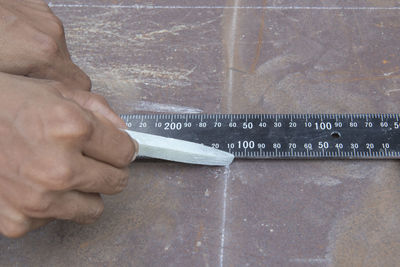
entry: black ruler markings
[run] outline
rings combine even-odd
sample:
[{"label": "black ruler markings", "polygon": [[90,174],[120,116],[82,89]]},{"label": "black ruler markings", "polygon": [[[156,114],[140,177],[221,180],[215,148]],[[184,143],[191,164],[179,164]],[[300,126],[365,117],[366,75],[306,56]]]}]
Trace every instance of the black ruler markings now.
[{"label": "black ruler markings", "polygon": [[399,114],[125,114],[120,117],[125,121],[129,129],[136,131],[196,142],[232,153],[238,158],[284,158],[288,159],[303,158],[324,158],[365,159],[371,158],[380,159],[400,158],[400,127]]}]

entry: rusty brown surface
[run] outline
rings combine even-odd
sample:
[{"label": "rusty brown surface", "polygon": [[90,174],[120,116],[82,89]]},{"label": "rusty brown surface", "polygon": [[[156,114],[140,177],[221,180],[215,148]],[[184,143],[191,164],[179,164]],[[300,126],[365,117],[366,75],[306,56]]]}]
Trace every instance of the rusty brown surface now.
[{"label": "rusty brown surface", "polygon": [[[116,112],[208,112],[212,113],[373,112],[400,112],[400,2],[395,0],[301,1],[244,0],[160,1],[78,1],[52,0],[54,12],[64,21],[70,49],[74,59],[92,78],[95,91],[106,96]],[[58,221],[17,240],[10,240],[0,237],[0,265],[5,266],[287,266],[398,266],[400,259],[400,166],[396,161],[236,161],[229,169],[201,167],[161,162],[139,162],[132,164],[130,185],[121,195],[105,198],[105,212],[99,222],[89,227]],[[327,9],[344,5],[348,9]]]}]

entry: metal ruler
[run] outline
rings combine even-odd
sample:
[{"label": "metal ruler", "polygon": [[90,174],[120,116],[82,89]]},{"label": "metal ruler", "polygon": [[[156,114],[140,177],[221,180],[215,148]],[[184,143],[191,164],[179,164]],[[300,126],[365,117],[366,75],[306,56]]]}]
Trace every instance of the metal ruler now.
[{"label": "metal ruler", "polygon": [[200,143],[234,154],[236,158],[283,158],[287,159],[320,158],[369,159],[387,159],[400,158],[400,114],[150,114],[126,114],[120,116],[131,130]]}]

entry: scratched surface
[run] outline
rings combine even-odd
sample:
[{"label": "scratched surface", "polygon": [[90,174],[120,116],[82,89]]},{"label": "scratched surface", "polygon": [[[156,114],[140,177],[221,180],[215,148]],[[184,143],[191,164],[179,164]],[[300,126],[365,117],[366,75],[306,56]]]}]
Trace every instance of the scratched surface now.
[{"label": "scratched surface", "polygon": [[[120,113],[135,112],[285,113],[300,112],[400,112],[400,1],[394,0],[281,0],[257,1],[225,0],[117,1],[76,1],[58,0],[51,3],[54,11],[64,22],[70,50],[74,59],[92,78],[95,91],[105,95],[115,110]],[[229,169],[201,167],[159,162],[139,162],[132,164],[130,185],[121,195],[104,198],[106,209],[100,221],[90,226],[80,226],[72,223],[57,221],[18,240],[10,240],[0,237],[0,265],[5,266],[295,266],[398,266],[400,259],[400,166],[396,161],[236,161]]]}]

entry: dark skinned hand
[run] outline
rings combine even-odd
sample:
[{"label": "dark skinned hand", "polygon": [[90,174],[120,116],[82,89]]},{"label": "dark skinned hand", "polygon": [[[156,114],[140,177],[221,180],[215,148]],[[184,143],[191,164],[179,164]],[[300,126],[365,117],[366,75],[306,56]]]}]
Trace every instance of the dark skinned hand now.
[{"label": "dark skinned hand", "polygon": [[138,149],[137,144],[117,128],[124,128],[125,124],[113,111],[103,97],[90,92],[91,82],[88,76],[72,62],[67,47],[62,23],[51,11],[45,2],[40,0],[0,0],[0,133],[1,137],[0,142],[0,234],[10,237],[18,237],[55,219],[71,220],[80,223],[90,223],[99,217],[103,209],[103,205],[100,194],[114,194],[119,192],[126,186],[128,175],[127,167]]},{"label": "dark skinned hand", "polygon": [[65,90],[60,82],[36,79],[0,73],[0,108],[8,112],[0,112],[0,183],[0,233],[9,237],[18,237],[55,219],[72,220],[79,223],[91,223],[102,214],[103,204],[99,194],[114,194],[120,192],[126,186],[128,177],[128,165],[134,157],[137,147],[127,134],[115,127],[112,122],[99,113],[87,110],[74,101],[64,97],[59,91]]}]

